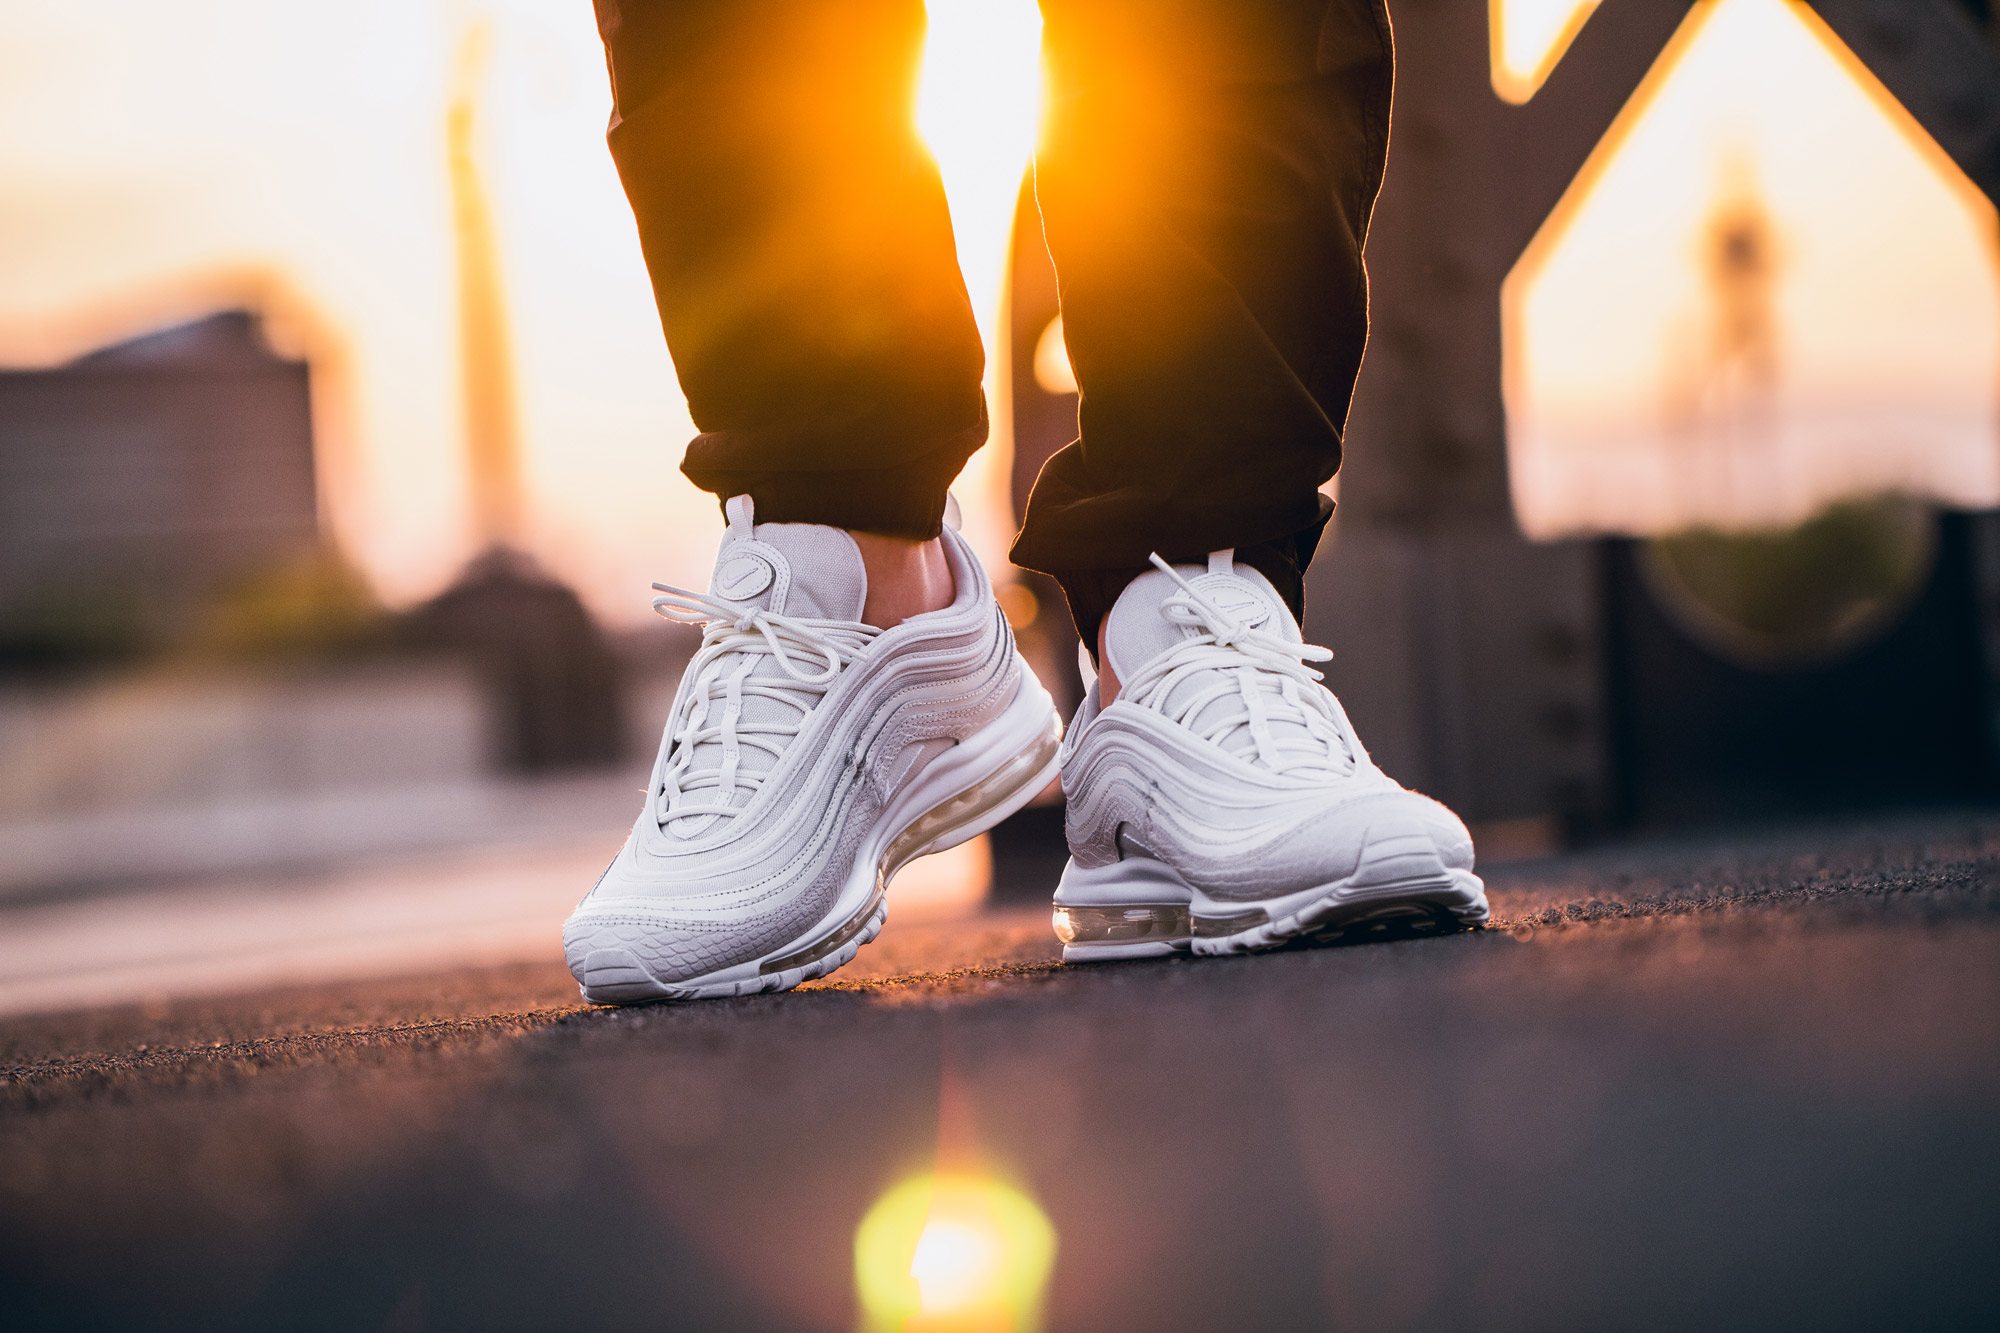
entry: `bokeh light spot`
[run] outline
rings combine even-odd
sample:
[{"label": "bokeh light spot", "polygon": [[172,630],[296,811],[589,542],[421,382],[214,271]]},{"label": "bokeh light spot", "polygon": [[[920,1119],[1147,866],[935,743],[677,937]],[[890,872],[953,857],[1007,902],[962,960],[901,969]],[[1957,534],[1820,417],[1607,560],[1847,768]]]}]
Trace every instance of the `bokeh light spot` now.
[{"label": "bokeh light spot", "polygon": [[1012,1186],[986,1176],[961,1173],[919,1175],[894,1187],[872,1207],[857,1230],[855,1254],[857,1288],[866,1329],[1029,1329],[1037,1327],[1056,1248],[1055,1228],[1031,1198]]}]

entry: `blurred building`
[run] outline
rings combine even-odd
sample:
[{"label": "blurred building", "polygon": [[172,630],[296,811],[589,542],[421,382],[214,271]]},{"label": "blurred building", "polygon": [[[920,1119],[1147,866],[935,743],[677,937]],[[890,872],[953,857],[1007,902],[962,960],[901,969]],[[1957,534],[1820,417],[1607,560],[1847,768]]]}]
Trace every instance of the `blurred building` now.
[{"label": "blurred building", "polygon": [[308,366],[271,349],[254,314],[229,310],[133,339],[50,370],[0,371],[0,637],[17,655],[82,653],[136,648],[170,634],[224,589],[256,573],[313,551],[320,539]]},{"label": "blurred building", "polygon": [[576,593],[523,551],[497,544],[473,559],[451,586],[406,616],[407,639],[415,645],[443,650],[467,664],[480,682],[488,705],[488,755],[499,767],[520,773],[613,763],[627,752],[627,717],[624,702],[628,674],[609,641]]}]

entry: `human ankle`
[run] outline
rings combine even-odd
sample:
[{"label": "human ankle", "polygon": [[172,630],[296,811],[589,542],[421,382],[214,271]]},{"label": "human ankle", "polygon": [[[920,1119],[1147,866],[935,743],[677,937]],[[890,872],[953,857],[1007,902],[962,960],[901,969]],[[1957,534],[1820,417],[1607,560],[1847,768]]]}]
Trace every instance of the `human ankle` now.
[{"label": "human ankle", "polygon": [[1120,684],[1111,664],[1108,652],[1106,631],[1109,619],[1108,615],[1100,622],[1096,636],[1097,683],[1100,707],[1108,707],[1118,696]]},{"label": "human ankle", "polygon": [[950,606],[955,597],[955,583],[941,538],[918,540],[871,533],[851,532],[866,571],[867,589],[862,615],[864,624],[887,630],[911,617]]}]

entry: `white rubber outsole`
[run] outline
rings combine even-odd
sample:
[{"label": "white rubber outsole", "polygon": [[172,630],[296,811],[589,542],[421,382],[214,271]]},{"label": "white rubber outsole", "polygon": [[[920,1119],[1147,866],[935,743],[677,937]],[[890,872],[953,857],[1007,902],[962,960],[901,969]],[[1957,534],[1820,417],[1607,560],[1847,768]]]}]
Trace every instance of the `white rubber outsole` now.
[{"label": "white rubber outsole", "polygon": [[[1062,724],[1046,691],[1026,668],[1018,698],[987,730],[934,760],[931,767],[942,770],[948,794],[939,799],[936,782],[921,779],[909,789],[915,809],[894,814],[877,827],[829,913],[804,934],[758,958],[697,977],[663,981],[648,968],[616,925],[592,929],[587,918],[572,922],[564,943],[583,998],[593,1003],[618,1004],[722,998],[783,991],[835,972],[877,937],[887,919],[887,885],[901,868],[920,857],[952,848],[994,827],[1033,800],[1056,777]],[[962,751],[984,751],[967,764]],[[950,767],[955,756],[962,762],[958,772]]]}]

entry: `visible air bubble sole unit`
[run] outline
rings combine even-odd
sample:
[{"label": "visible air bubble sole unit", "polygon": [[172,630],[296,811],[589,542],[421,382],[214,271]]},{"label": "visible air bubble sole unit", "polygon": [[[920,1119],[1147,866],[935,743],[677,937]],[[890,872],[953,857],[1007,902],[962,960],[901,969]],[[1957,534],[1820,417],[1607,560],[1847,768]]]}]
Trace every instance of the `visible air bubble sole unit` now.
[{"label": "visible air bubble sole unit", "polygon": [[[1064,874],[1064,888],[1098,902],[1067,901],[1060,889],[1052,920],[1066,962],[1110,961],[1178,954],[1219,955],[1267,950],[1302,941],[1328,942],[1455,933],[1484,926],[1490,914],[1481,879],[1470,871],[1436,866],[1433,872],[1398,880],[1356,876],[1259,905],[1216,901],[1181,883],[1168,867],[1146,858],[1132,858],[1091,872],[1072,865]],[[1126,901],[1106,901],[1123,885],[1136,890]]]},{"label": "visible air bubble sole unit", "polygon": [[[589,1002],[624,1004],[660,1000],[722,998],[781,991],[837,971],[878,935],[887,918],[887,884],[900,869],[919,857],[954,847],[992,828],[1030,802],[1056,777],[1062,724],[1046,691],[1026,669],[1014,704],[982,732],[941,755],[909,793],[918,812],[908,818],[886,818],[882,828],[896,830],[884,840],[871,839],[832,912],[805,935],[758,959],[703,977],[668,982],[656,978],[610,928],[565,941],[572,959],[580,960],[581,992]],[[971,780],[940,800],[936,790],[965,782]]]}]

